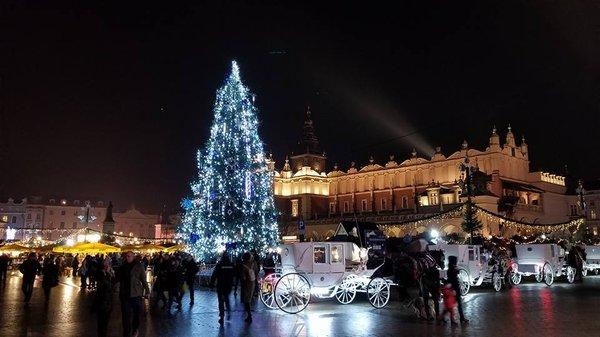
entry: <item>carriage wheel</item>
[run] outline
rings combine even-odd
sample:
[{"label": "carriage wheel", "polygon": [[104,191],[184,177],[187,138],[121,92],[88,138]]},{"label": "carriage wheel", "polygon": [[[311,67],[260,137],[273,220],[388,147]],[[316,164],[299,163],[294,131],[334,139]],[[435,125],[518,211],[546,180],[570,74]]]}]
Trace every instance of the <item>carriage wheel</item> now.
[{"label": "carriage wheel", "polygon": [[566,269],[566,276],[567,282],[571,284],[574,282],[575,278],[575,274],[576,272],[574,268],[570,266],[567,266]]},{"label": "carriage wheel", "polygon": [[502,278],[499,273],[495,272],[494,272],[492,277],[493,283],[493,287],[496,292],[498,292],[501,290],[502,286]]},{"label": "carriage wheel", "polygon": [[544,274],[543,270],[544,269],[540,270],[538,274],[535,275],[535,278],[536,282],[541,283],[544,279]]},{"label": "carriage wheel", "polygon": [[373,307],[378,308],[382,308],[388,304],[390,297],[390,285],[385,279],[378,277],[375,278],[371,279],[367,286],[367,294],[369,301]]},{"label": "carriage wheel", "polygon": [[469,276],[466,270],[462,269],[458,271],[458,275],[460,286],[460,292],[462,296],[463,296],[467,295],[470,289],[471,285]]},{"label": "carriage wheel", "polygon": [[279,279],[275,285],[274,292],[275,302],[278,308],[287,313],[295,314],[300,312],[306,308],[310,300],[310,285],[307,279],[303,276],[297,273],[291,273],[283,276]]},{"label": "carriage wheel", "polygon": [[351,274],[346,277],[342,280],[342,283],[338,286],[337,291],[335,295],[336,299],[342,304],[348,304],[352,302],[355,298],[357,292],[356,275]]},{"label": "carriage wheel", "polygon": [[511,280],[514,285],[519,285],[521,283],[522,279],[522,275],[520,273],[516,272],[513,271],[510,277]]},{"label": "carriage wheel", "polygon": [[275,302],[274,289],[276,283],[282,275],[279,273],[272,273],[262,279],[260,286],[260,297],[261,301],[264,305],[270,309],[276,309],[277,307]]},{"label": "carriage wheel", "polygon": [[543,277],[545,284],[549,286],[552,285],[552,284],[554,280],[554,272],[551,266],[547,263],[545,264],[544,265],[542,270],[543,272]]}]

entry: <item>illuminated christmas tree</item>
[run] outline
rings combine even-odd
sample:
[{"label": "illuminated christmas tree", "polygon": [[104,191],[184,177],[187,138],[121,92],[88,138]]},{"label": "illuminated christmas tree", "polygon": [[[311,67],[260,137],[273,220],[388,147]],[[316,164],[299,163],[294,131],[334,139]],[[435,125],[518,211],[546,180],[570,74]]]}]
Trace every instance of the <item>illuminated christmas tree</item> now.
[{"label": "illuminated christmas tree", "polygon": [[223,87],[218,90],[214,107],[214,118],[210,133],[210,137],[204,149],[197,152],[198,179],[191,184],[193,198],[183,202],[185,213],[179,230],[182,237],[186,240],[192,254],[204,261],[213,260],[226,247],[236,253],[255,249],[260,252],[278,243],[278,231],[272,186],[272,176],[258,131],[257,110],[254,105],[254,98],[247,87],[242,84],[237,63],[233,60],[231,71]]}]

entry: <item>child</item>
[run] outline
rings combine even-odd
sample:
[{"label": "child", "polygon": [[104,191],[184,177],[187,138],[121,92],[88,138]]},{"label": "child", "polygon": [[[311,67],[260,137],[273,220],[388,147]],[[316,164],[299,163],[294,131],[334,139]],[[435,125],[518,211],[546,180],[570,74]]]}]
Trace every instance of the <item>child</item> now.
[{"label": "child", "polygon": [[448,312],[450,315],[451,322],[453,325],[458,324],[455,319],[454,313],[457,305],[456,294],[450,282],[441,288],[441,292],[444,304],[444,309],[440,315],[440,320],[446,323],[445,316]]}]

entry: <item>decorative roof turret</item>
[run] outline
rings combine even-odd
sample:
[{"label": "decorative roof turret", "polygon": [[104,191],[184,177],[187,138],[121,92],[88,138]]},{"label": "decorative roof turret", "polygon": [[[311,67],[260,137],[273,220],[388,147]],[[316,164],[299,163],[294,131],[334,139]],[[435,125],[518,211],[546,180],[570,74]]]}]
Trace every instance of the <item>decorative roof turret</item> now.
[{"label": "decorative roof turret", "polygon": [[412,157],[412,158],[416,158],[417,156],[417,152],[415,148],[414,147],[411,153]]},{"label": "decorative roof turret", "polygon": [[284,165],[282,171],[291,171],[291,166],[290,168],[289,160],[288,156],[286,156]]},{"label": "decorative roof turret", "polygon": [[527,158],[528,156],[528,146],[525,140],[525,136],[523,134],[522,136],[521,143],[520,145],[522,154]]},{"label": "decorative roof turret", "polygon": [[399,164],[395,161],[395,157],[394,155],[390,155],[389,157],[389,161],[385,164],[385,167],[388,168],[397,167],[398,165]]},{"label": "decorative roof turret", "polygon": [[438,146],[435,148],[435,152],[431,159],[432,161],[443,160],[446,158],[443,154],[440,146]]},{"label": "decorative roof turret", "polygon": [[307,107],[306,118],[303,127],[302,133],[302,137],[298,144],[299,146],[298,150],[298,154],[306,153],[313,154],[322,155],[323,153],[320,147],[319,141],[316,135],[313,123],[311,116],[311,112],[310,107]]},{"label": "decorative roof turret", "polygon": [[465,139],[462,144],[462,148],[463,150],[467,150],[468,148],[468,143]]},{"label": "decorative roof turret", "polygon": [[510,124],[509,123],[508,130],[506,137],[506,142],[505,146],[512,147],[512,148],[516,147],[516,145],[514,135],[512,132],[512,129]]}]

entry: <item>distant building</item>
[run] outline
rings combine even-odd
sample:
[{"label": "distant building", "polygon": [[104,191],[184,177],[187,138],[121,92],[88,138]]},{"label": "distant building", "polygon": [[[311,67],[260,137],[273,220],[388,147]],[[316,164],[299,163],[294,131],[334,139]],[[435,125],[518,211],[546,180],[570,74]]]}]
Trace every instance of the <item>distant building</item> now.
[{"label": "distant building", "polygon": [[588,229],[593,236],[600,236],[600,180],[594,180],[584,184],[585,193],[586,213],[586,220]]},{"label": "distant building", "polygon": [[[29,197],[17,202],[11,198],[4,202],[0,202],[0,240],[6,239],[7,228],[17,229],[15,240],[28,240],[35,237],[40,237],[46,240],[57,240],[83,228],[89,228],[101,232],[106,214],[108,203],[101,200],[54,198]],[[155,226],[160,220],[160,216],[156,214],[145,214],[132,207],[123,212],[113,212],[115,223],[115,229],[113,234],[139,238],[155,238]]]},{"label": "distant building", "polygon": [[[518,145],[510,125],[502,144],[497,129],[493,128],[486,150],[471,149],[465,140],[459,150],[446,157],[439,146],[432,158],[422,158],[414,149],[409,158],[398,162],[393,155],[385,164],[377,164],[372,157],[366,166],[358,167],[353,163],[344,171],[335,164],[332,171],[326,172],[326,158],[320,147],[309,111],[305,121],[299,150],[304,150],[286,159],[281,171],[274,171],[274,192],[283,234],[296,234],[299,223],[305,223],[307,236],[321,239],[331,235],[340,221],[357,219],[391,224],[415,218],[420,215],[438,212],[463,202],[465,197],[460,185],[464,175],[460,168],[466,157],[479,177],[482,192],[474,200],[477,205],[510,218],[529,222],[544,223],[553,223],[565,221],[578,214],[576,197],[566,195],[565,177],[545,172],[530,172],[529,148],[523,137]],[[460,231],[460,219],[446,221],[440,225],[447,234]],[[489,223],[484,230],[484,234],[509,234],[504,227]],[[415,231],[425,231],[425,226]]]}]

